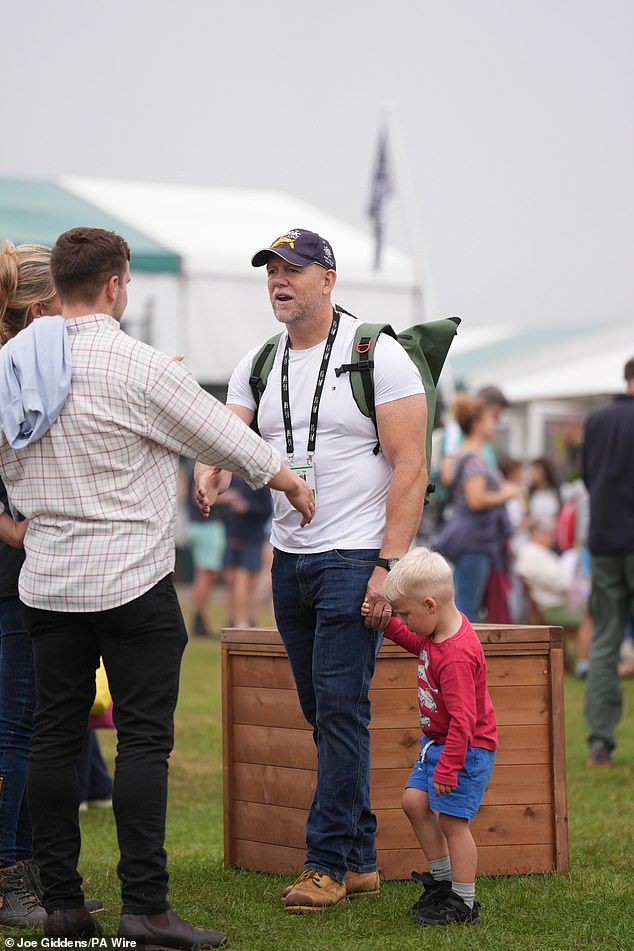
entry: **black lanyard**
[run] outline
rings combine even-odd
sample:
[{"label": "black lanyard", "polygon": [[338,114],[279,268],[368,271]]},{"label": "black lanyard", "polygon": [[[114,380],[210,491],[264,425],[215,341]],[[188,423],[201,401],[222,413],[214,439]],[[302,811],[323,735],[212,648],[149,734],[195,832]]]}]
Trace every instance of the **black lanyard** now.
[{"label": "black lanyard", "polygon": [[[315,449],[318,415],[319,407],[327,370],[339,324],[339,315],[333,308],[333,319],[325,345],[316,385],[311,411],[307,449],[308,461],[310,462]],[[281,395],[283,416],[286,440],[286,448],[289,459],[293,458],[294,448],[290,408],[288,370],[289,366],[289,343],[287,339],[282,362],[281,385]]]}]

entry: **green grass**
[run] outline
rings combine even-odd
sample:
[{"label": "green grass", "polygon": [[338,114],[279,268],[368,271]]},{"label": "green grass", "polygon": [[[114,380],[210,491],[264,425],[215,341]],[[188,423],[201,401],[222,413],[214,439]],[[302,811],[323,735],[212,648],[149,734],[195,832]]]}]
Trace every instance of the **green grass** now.
[{"label": "green grass", "polygon": [[[167,845],[170,873],[170,902],[179,913],[198,925],[214,927],[229,934],[232,948],[249,951],[407,951],[420,948],[501,951],[630,951],[634,946],[634,810],[631,803],[634,790],[634,680],[625,681],[626,704],[614,769],[589,771],[583,766],[586,749],[582,716],[584,684],[567,677],[565,681],[570,855],[570,872],[566,877],[553,874],[478,878],[478,899],[483,906],[479,926],[419,929],[408,918],[407,909],[419,897],[419,887],[409,882],[384,882],[380,899],[357,900],[318,916],[289,916],[283,911],[279,893],[290,878],[223,867],[220,678],[220,644],[196,639],[186,649],[177,717],[176,745],[171,761]],[[119,885],[115,871],[117,852],[112,811],[95,809],[81,815],[83,842],[81,870],[87,882],[87,894],[100,896],[108,908],[101,918],[107,934],[116,934],[119,908]],[[112,759],[114,739],[111,731],[99,733],[104,754]],[[19,932],[0,928],[0,938]]]}]

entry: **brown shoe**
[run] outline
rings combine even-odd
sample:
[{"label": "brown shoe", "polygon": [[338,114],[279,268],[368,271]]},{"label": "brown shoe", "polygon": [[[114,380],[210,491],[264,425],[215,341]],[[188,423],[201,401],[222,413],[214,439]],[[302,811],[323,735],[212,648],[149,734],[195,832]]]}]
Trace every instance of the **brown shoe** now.
[{"label": "brown shoe", "polygon": [[296,881],[285,899],[285,910],[290,913],[308,913],[319,912],[337,905],[344,901],[346,897],[346,887],[329,876],[314,870],[306,870]]},{"label": "brown shoe", "polygon": [[348,871],[345,876],[344,883],[346,890],[346,897],[351,898],[378,896],[380,893],[380,880],[378,871],[374,871],[365,873],[361,872]]}]

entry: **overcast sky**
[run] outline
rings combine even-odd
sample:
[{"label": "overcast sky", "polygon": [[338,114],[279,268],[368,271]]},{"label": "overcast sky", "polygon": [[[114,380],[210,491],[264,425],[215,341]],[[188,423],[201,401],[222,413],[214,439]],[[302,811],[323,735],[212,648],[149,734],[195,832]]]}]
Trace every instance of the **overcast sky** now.
[{"label": "overcast sky", "polygon": [[[242,0],[23,0],[2,6],[2,175],[41,176],[78,175],[287,190],[355,224],[369,228],[366,214],[383,104],[392,103],[414,188],[414,198],[395,180],[387,214],[387,241],[410,251],[402,202],[412,201],[425,240],[440,312],[461,314],[471,325],[511,321],[515,324],[632,319],[634,295],[634,56],[634,1],[622,0],[323,0],[319,3]],[[312,223],[280,221],[280,231]],[[253,250],[246,234],[245,256]]]}]

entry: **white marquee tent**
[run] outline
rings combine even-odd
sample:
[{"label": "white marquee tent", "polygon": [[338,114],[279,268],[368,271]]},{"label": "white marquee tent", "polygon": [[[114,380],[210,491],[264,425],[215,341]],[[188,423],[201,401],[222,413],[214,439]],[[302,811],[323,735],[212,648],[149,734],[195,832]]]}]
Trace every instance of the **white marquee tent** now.
[{"label": "white marquee tent", "polygon": [[291,228],[301,227],[317,231],[330,239],[337,259],[338,275],[335,301],[367,321],[390,322],[397,331],[421,319],[422,305],[409,257],[393,248],[384,249],[381,271],[372,271],[374,249],[372,236],[283,192],[217,188],[77,178],[71,177],[59,182],[65,189],[157,241],[181,257],[181,274],[134,273],[129,295],[128,321],[132,333],[135,323],[145,324],[144,337],[166,353],[185,353],[186,363],[202,384],[225,384],[239,358],[279,329],[268,300],[264,271],[250,266],[251,254]]}]

